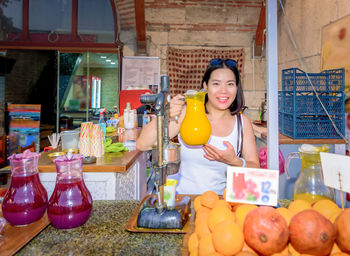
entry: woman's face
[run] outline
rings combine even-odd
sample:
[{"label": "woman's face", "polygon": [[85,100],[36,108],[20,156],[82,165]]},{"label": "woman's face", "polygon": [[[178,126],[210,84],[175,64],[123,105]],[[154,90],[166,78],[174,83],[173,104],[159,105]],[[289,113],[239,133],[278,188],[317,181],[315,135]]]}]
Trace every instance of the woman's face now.
[{"label": "woman's face", "polygon": [[208,100],[207,104],[212,107],[219,110],[227,110],[234,100],[235,100],[237,92],[237,87],[235,74],[228,68],[221,68],[213,71],[209,79],[208,84],[204,83],[204,87],[208,93]]}]

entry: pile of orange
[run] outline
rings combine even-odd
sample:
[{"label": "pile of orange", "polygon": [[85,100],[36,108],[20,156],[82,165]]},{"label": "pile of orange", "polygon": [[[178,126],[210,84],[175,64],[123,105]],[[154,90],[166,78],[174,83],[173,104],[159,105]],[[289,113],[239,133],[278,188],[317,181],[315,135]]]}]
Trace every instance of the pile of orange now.
[{"label": "pile of orange", "polygon": [[[241,256],[248,255],[267,255],[259,251],[247,236],[248,231],[254,229],[245,225],[251,225],[251,219],[254,214],[258,214],[258,206],[250,204],[237,204],[226,202],[225,191],[223,195],[223,199],[213,191],[207,191],[194,199],[193,205],[195,212],[195,228],[188,240],[188,246],[189,254],[202,256],[209,255],[237,255]],[[350,238],[350,208],[343,211],[333,202],[329,200],[322,200],[311,205],[307,202],[302,200],[295,200],[286,208],[281,207],[273,210],[275,215],[280,217],[285,224],[287,232],[289,232],[290,224],[294,216],[307,210],[317,211],[319,217],[329,220],[335,227],[337,231],[337,238],[333,241],[331,241],[332,249],[329,255],[336,256],[341,256],[350,255]],[[282,250],[271,254],[277,256],[290,255],[295,256],[308,255],[299,251],[297,242],[295,249],[290,240],[284,242]],[[342,237],[338,234],[342,234]]]}]

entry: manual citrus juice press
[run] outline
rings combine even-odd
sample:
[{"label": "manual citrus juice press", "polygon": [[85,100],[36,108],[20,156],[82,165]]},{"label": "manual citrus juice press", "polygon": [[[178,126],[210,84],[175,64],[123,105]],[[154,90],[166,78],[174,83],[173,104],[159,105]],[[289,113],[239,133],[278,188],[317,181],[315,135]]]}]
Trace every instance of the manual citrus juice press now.
[{"label": "manual citrus juice press", "polygon": [[330,149],[329,145],[326,144],[319,147],[312,145],[307,144],[303,144],[298,150],[300,152],[295,152],[289,153],[288,158],[286,164],[286,172],[288,179],[289,177],[288,169],[291,159],[296,158],[301,159],[301,169],[298,177],[294,184],[293,189],[293,199],[296,200],[301,199],[307,201],[312,204],[317,201],[324,199],[329,199],[334,201],[334,190],[324,184],[324,181],[321,166],[320,152],[328,152]]},{"label": "manual citrus juice press", "polygon": [[190,198],[187,196],[183,197],[181,201],[176,202],[175,207],[167,207],[166,203],[164,200],[164,187],[167,175],[177,173],[180,162],[180,145],[170,141],[168,127],[169,118],[168,117],[169,104],[170,100],[169,93],[169,76],[161,76],[160,92],[157,94],[151,94],[141,95],[140,99],[141,103],[155,106],[155,112],[157,120],[157,145],[152,154],[152,165],[153,171],[149,180],[153,181],[153,193],[145,198],[143,204],[141,205],[137,220],[137,227],[141,228],[158,229],[182,229],[188,219],[190,208]]}]

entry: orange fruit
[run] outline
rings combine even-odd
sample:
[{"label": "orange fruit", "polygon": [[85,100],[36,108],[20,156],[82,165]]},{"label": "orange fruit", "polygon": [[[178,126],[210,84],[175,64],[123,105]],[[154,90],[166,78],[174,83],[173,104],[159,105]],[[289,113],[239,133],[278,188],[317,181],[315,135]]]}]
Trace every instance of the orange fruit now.
[{"label": "orange fruit", "polygon": [[193,206],[195,211],[196,211],[196,213],[201,206],[201,200],[202,196],[200,195],[196,197],[193,202]]},{"label": "orange fruit", "polygon": [[191,252],[190,251],[189,256],[198,256],[198,250],[196,251]]},{"label": "orange fruit", "polygon": [[243,233],[239,225],[234,222],[235,221],[230,220],[226,220],[217,224],[214,229],[212,234],[213,242],[214,247],[216,251],[225,255],[233,255],[239,252],[243,248],[244,242],[244,238]]},{"label": "orange fruit", "polygon": [[212,210],[209,208],[204,206],[200,206],[197,210],[195,214],[195,218],[198,218],[200,215],[205,214],[210,212]]},{"label": "orange fruit", "polygon": [[247,214],[252,210],[257,208],[257,206],[255,205],[249,204],[246,204],[238,206],[235,212],[236,221],[241,227],[243,229],[245,219]]},{"label": "orange fruit", "polygon": [[300,256],[300,253],[295,250],[291,243],[288,243],[288,247],[289,255],[292,256]]},{"label": "orange fruit", "polygon": [[330,254],[332,256],[349,256],[349,254],[342,252],[336,252],[338,253]]},{"label": "orange fruit", "polygon": [[194,234],[193,232],[189,238],[188,243],[188,248],[189,252],[198,251],[198,248],[199,240],[197,235],[194,231]]},{"label": "orange fruit", "polygon": [[312,207],[312,208],[320,213],[324,216],[329,219],[334,215],[337,213],[339,214],[341,210],[341,208],[339,208],[337,204],[332,201],[327,199],[323,199],[316,202],[314,204]]},{"label": "orange fruit", "polygon": [[233,212],[237,212],[236,211],[239,206],[245,205],[247,204],[240,203],[228,202],[230,205]]},{"label": "orange fruit", "polygon": [[223,192],[223,198],[226,202],[226,193],[227,189],[225,188]]},{"label": "orange fruit", "polygon": [[224,255],[218,252],[213,252],[215,253],[211,253],[207,256],[224,256]]},{"label": "orange fruit", "polygon": [[287,208],[281,207],[276,209],[278,210],[277,211],[283,216],[287,223],[288,226],[290,222],[290,221],[293,216],[293,213],[289,210]]},{"label": "orange fruit", "polygon": [[213,191],[207,191],[202,194],[201,203],[202,205],[207,207],[209,208],[213,208],[217,200],[218,202],[219,198],[219,197],[217,193]]},{"label": "orange fruit", "polygon": [[209,214],[211,211],[212,210],[206,207],[202,206],[201,206],[197,212],[196,211],[195,220],[195,224],[196,226],[198,222],[203,222],[207,223],[208,218]]},{"label": "orange fruit", "polygon": [[209,229],[208,225],[206,221],[200,221],[202,222],[197,222],[195,225],[195,232],[197,235],[199,240],[200,239],[203,237],[203,236],[211,233]]},{"label": "orange fruit", "polygon": [[328,219],[333,223],[334,223],[339,214],[344,210],[339,210],[341,211],[337,212]]},{"label": "orange fruit", "polygon": [[258,255],[252,252],[246,251],[242,251],[234,255],[237,256],[253,256]]},{"label": "orange fruit", "polygon": [[248,246],[246,242],[244,242],[244,245],[242,249],[242,252],[247,252],[252,253],[249,255],[253,254],[252,255],[258,256],[258,255],[252,248]]},{"label": "orange fruit", "polygon": [[214,207],[209,214],[208,219],[208,224],[210,231],[214,232],[213,231],[216,225],[221,222],[226,220],[230,220],[235,221],[235,217],[234,214],[225,206],[219,205],[215,207]]},{"label": "orange fruit", "polygon": [[329,254],[331,255],[336,253],[341,252],[341,251],[336,243],[334,243],[332,249],[331,253]]},{"label": "orange fruit", "polygon": [[311,209],[311,204],[308,202],[304,200],[295,200],[291,202],[288,207],[288,211],[289,209],[293,214],[294,215],[298,213],[303,210],[307,209]]},{"label": "orange fruit", "polygon": [[205,235],[199,240],[198,255],[200,256],[204,256],[209,255],[216,252],[216,251],[213,244],[212,239],[212,234],[210,233]]},{"label": "orange fruit", "polygon": [[231,210],[231,206],[226,201],[222,199],[219,199],[215,204],[213,208],[217,207],[215,206],[221,206],[219,205],[227,207],[230,211]]}]

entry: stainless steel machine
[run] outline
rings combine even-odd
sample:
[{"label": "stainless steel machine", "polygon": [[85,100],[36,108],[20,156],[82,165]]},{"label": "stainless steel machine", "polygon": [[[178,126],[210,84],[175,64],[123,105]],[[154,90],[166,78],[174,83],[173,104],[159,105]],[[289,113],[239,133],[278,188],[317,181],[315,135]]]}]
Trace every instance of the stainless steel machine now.
[{"label": "stainless steel machine", "polygon": [[154,188],[152,194],[148,195],[140,209],[137,220],[137,225],[139,228],[162,229],[182,229],[188,219],[190,208],[190,197],[186,196],[181,199],[183,200],[176,202],[175,208],[169,208],[164,201],[164,183],[165,185],[167,175],[177,173],[180,162],[180,149],[179,145],[170,141],[168,128],[169,120],[168,116],[169,104],[169,76],[161,76],[161,81],[160,92],[157,94],[142,95],[140,99],[141,103],[146,104],[154,105],[157,121],[157,145],[152,154],[153,175],[152,179]]}]

